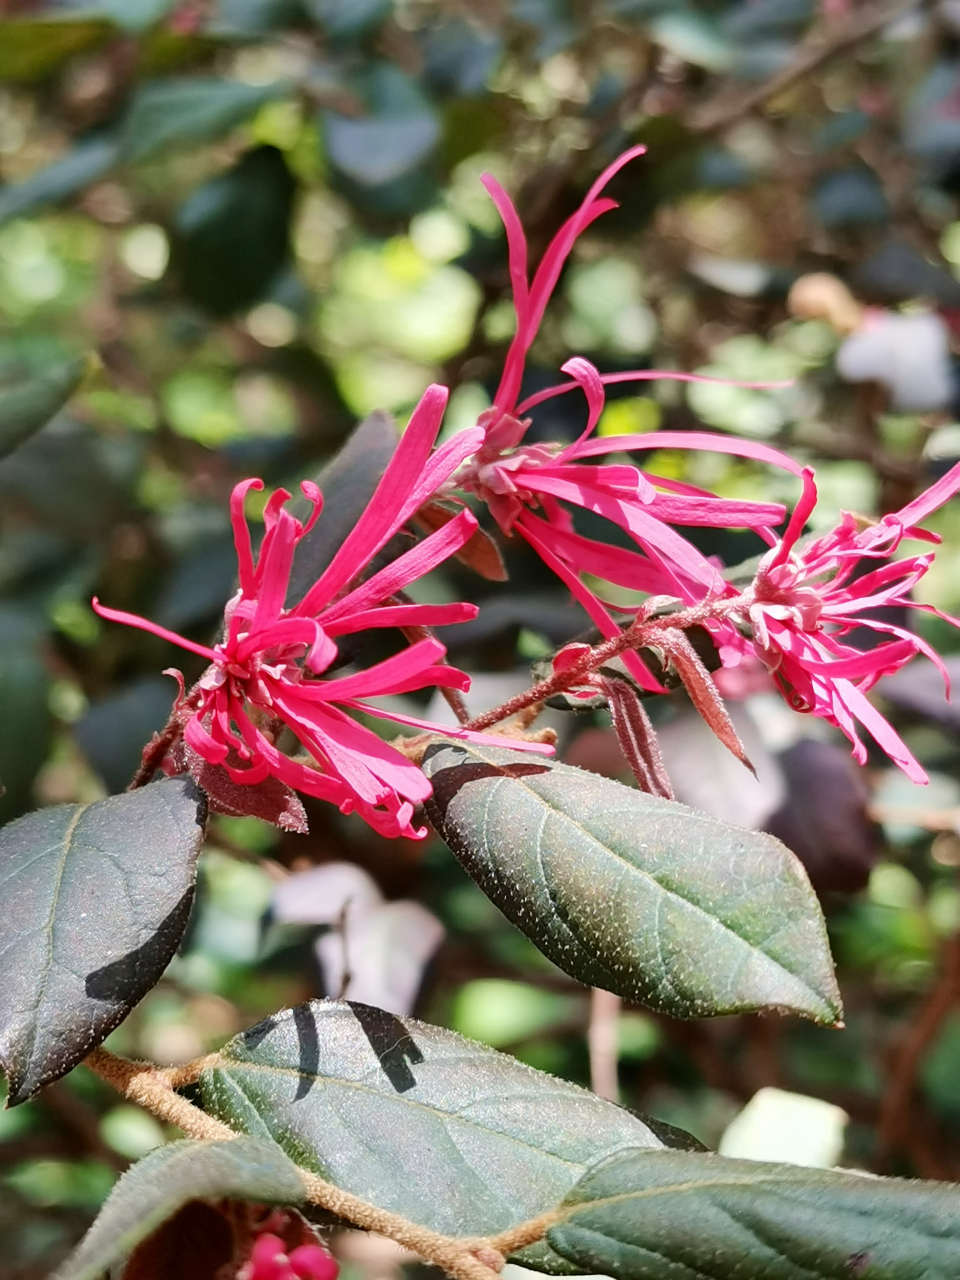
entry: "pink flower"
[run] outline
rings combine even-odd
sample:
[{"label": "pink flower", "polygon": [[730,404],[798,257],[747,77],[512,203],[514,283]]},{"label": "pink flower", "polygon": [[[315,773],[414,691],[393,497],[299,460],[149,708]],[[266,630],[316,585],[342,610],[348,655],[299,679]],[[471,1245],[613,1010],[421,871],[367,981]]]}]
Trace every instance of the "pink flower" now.
[{"label": "pink flower", "polygon": [[268,1232],[259,1236],[253,1246],[249,1260],[241,1269],[238,1280],[337,1280],[339,1266],[331,1254],[319,1244],[307,1244],[298,1246],[287,1253],[287,1247],[281,1238]]},{"label": "pink flower", "polygon": [[[369,505],[324,572],[299,603],[284,607],[295,549],[321,515],[322,496],[314,483],[301,485],[314,510],[304,525],[284,509],[290,494],[280,489],[271,496],[264,513],[265,534],[255,562],[244,512],[245,495],[262,481],[244,480],[232,491],[231,512],[239,569],[239,590],[226,607],[223,639],[212,648],[190,641],[138,616],[93,604],[100,616],[154,633],[208,659],[210,665],[193,691],[180,701],[184,743],[206,761],[225,770],[231,782],[253,786],[273,777],[292,789],[336,803],[344,813],[355,810],[382,835],[422,837],[426,830],[411,827],[414,806],[430,796],[430,784],[416,765],[347,713],[357,711],[449,736],[489,742],[489,738],[386,711],[363,700],[434,686],[468,689],[468,675],[442,662],[446,650],[436,639],[426,638],[363,671],[320,679],[337,656],[336,637],[380,627],[430,627],[473,619],[478,611],[471,603],[420,605],[395,602],[397,593],[461,548],[478,526],[474,516],[466,510],[363,583],[353,585],[377,553],[479,444],[480,429],[463,432],[431,455],[447,399],[446,389],[434,385],[423,395]],[[291,759],[275,743],[284,725],[308,752],[309,761]]]},{"label": "pink flower", "polygon": [[[625,152],[598,177],[581,205],[552,239],[532,280],[528,282],[527,247],[518,213],[503,188],[488,174],[482,179],[504,222],[517,323],[493,406],[478,420],[485,433],[480,447],[449,485],[481,496],[504,532],[522,535],[569,586],[606,638],[617,634],[618,627],[604,602],[580,580],[582,572],[654,595],[671,595],[689,604],[728,591],[719,570],[670,524],[752,528],[773,543],[772,527],[785,518],[782,504],[726,500],[684,483],[645,474],[632,465],[584,465],[584,458],[617,450],[666,446],[663,434],[590,440],[604,407],[605,384],[665,378],[693,381],[712,381],[683,373],[641,370],[603,376],[588,360],[575,356],[561,367],[572,379],[518,402],[526,358],[566,261],[579,235],[617,202],[600,195],[615,173],[646,149],[640,145]],[[589,406],[586,428],[574,444],[522,444],[531,419],[522,416],[536,404],[580,386]],[[638,545],[637,553],[619,549],[578,534],[565,504],[596,512],[627,531]],[[668,433],[672,447],[711,449],[757,457],[757,446],[704,433]],[[660,688],[636,654],[627,659],[635,677],[650,689]],[[771,460],[781,461],[781,455],[770,449]]]},{"label": "pink flower", "polygon": [[[928,777],[897,733],[865,695],[877,682],[922,652],[938,666],[949,686],[946,669],[938,655],[922,638],[907,630],[871,616],[871,610],[893,606],[921,608],[944,617],[937,609],[911,601],[910,592],[928,570],[934,555],[922,554],[886,563],[857,578],[856,571],[862,559],[888,561],[906,538],[936,543],[941,539],[919,527],[925,518],[960,490],[960,463],[903,509],[869,525],[845,511],[837,528],[799,547],[797,542],[818,497],[811,469],[803,471],[804,490],[782,539],[763,557],[753,583],[730,614],[738,615],[752,630],[754,648],[796,710],[811,712],[842,730],[853,744],[855,759],[864,764],[868,754],[858,734],[857,723],[865,727],[887,754],[914,782],[925,783]],[[889,639],[866,652],[843,641],[854,628],[867,628]]]}]

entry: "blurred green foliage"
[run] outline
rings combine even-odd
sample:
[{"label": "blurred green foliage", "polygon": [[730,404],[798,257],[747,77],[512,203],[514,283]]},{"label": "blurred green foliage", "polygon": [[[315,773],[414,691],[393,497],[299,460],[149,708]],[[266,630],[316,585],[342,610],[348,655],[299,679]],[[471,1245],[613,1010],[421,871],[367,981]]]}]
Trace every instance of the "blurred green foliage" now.
[{"label": "blurred green foliage", "polygon": [[[943,415],[896,415],[839,380],[832,363],[839,338],[825,322],[790,316],[785,297],[794,278],[813,269],[840,274],[867,303],[953,309],[960,287],[960,29],[953,4],[925,5],[844,45],[845,26],[873,7],[804,0],[505,0],[126,0],[53,7],[13,0],[0,21],[0,452],[14,404],[37,405],[37,378],[97,353],[69,407],[0,463],[0,817],[122,789],[174,692],[158,672],[180,658],[155,637],[102,625],[88,607],[92,592],[206,641],[234,584],[226,498],[239,476],[261,474],[270,487],[316,473],[358,419],[378,407],[404,418],[432,378],[453,388],[446,432],[470,425],[489,403],[513,319],[500,223],[477,178],[487,169],[518,197],[534,260],[605,162],[634,140],[650,148],[612,184],[621,208],[593,226],[576,251],[532,353],[530,391],[547,384],[574,350],[609,370],[660,366],[791,385],[771,390],[658,382],[611,392],[600,434],[706,426],[780,443],[817,465],[824,525],[843,507],[871,516],[893,508],[960,455],[960,427]],[[923,796],[878,764],[868,775],[884,835],[880,861],[825,898],[849,1014],[843,1035],[767,1018],[684,1025],[632,1009],[619,1020],[622,1100],[714,1143],[738,1107],[765,1083],[831,1098],[850,1114],[847,1162],[926,1176],[960,1178],[960,1021],[951,1013],[922,1055],[910,1120],[885,1146],[876,1130],[899,1044],[938,975],[940,950],[960,927],[960,719],[899,708],[905,735],[935,776]],[[588,997],[511,929],[436,840],[425,849],[381,841],[360,824],[313,804],[310,837],[281,835],[251,820],[217,819],[203,860],[197,906],[182,955],[108,1043],[120,1052],[173,1064],[213,1049],[242,1027],[320,990],[313,929],[270,921],[273,888],[288,871],[342,859],[367,869],[388,899],[419,898],[441,919],[448,937],[426,973],[417,1011],[546,1069],[586,1083]],[[166,1135],[81,1069],[19,1110],[0,1114],[0,1274],[7,1280],[42,1277],[80,1234],[118,1171]],[[507,601],[449,643],[460,664],[501,681],[581,629],[556,582],[519,548],[510,547]],[[660,451],[652,469],[730,495],[792,500],[794,486],[759,463]],[[960,610],[960,517],[956,503],[930,521],[945,541],[923,586],[930,604]],[[579,717],[564,739],[570,760],[601,769],[607,724],[601,713]],[[538,438],[570,438],[580,430],[579,405],[553,400],[534,415]],[[489,590],[455,566],[420,587],[442,600]],[[768,96],[814,37],[844,48]],[[733,565],[758,551],[749,537],[727,533],[703,544]],[[919,623],[944,652],[960,650],[957,634],[933,618]],[[897,278],[877,266],[889,245],[901,246]],[[842,840],[822,848],[838,865],[851,856]]]}]

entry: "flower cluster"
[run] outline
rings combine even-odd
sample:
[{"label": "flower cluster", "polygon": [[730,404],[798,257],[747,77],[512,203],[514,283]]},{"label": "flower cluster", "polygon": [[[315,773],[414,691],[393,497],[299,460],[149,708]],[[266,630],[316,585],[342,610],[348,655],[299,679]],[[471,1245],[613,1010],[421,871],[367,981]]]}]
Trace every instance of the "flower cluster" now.
[{"label": "flower cluster", "polygon": [[[934,543],[940,539],[919,527],[924,519],[960,490],[960,463],[911,503],[873,524],[845,512],[837,528],[802,545],[798,542],[805,523],[816,505],[817,493],[811,469],[803,471],[803,492],[782,539],[762,558],[752,585],[730,605],[753,637],[753,647],[796,710],[811,712],[839,728],[853,744],[857,760],[866,762],[866,749],[858,734],[857,723],[865,727],[892,760],[915,782],[927,782],[926,774],[896,732],[865,695],[884,676],[893,673],[918,654],[924,654],[938,666],[949,689],[947,672],[937,652],[917,634],[874,616],[873,611],[898,606],[937,612],[932,606],[917,604],[909,594],[932,564],[933,554],[909,555],[860,574],[859,567],[872,561],[889,561],[905,538]],[[865,651],[845,641],[851,631],[863,628],[882,641]]]},{"label": "flower cluster", "polygon": [[[620,464],[585,465],[583,461],[610,453],[610,441],[592,438],[604,407],[605,384],[665,378],[699,380],[673,371],[639,370],[603,375],[587,360],[575,356],[561,367],[570,379],[519,400],[526,358],[565,263],[579,234],[616,203],[601,194],[616,172],[645,149],[638,146],[623,153],[600,175],[577,210],[555,235],[529,282],[526,242],[518,214],[504,189],[489,175],[482,179],[504,223],[517,324],[492,407],[479,419],[485,435],[481,447],[457,472],[454,483],[484,499],[502,531],[520,534],[567,585],[607,640],[621,633],[608,605],[583,580],[583,574],[656,597],[669,595],[688,607],[692,620],[712,631],[723,665],[737,666],[752,646],[796,710],[812,712],[844,731],[858,760],[867,759],[856,725],[861,724],[912,779],[925,782],[927,776],[891,726],[865,696],[879,679],[923,652],[946,673],[936,653],[916,634],[872,618],[871,610],[897,605],[916,607],[908,595],[930,565],[932,556],[914,556],[858,576],[862,562],[890,558],[905,537],[936,541],[919,523],[960,489],[960,465],[904,509],[866,527],[846,512],[838,529],[800,549],[798,540],[818,498],[812,472],[780,451],[757,442],[698,432],[657,432],[616,437],[617,452],[666,448],[717,451],[771,463],[803,479],[803,492],[782,539],[773,532],[786,513],[780,505],[729,501],[698,489]],[[740,592],[674,526],[752,529],[771,546],[748,590]],[[532,407],[580,387],[589,407],[584,431],[572,445],[522,444]],[[636,554],[577,534],[569,507],[590,509],[625,530],[638,545]],[[646,690],[661,686],[636,651],[621,655],[633,678]],[[852,630],[864,628],[896,638],[865,652],[844,641]]]},{"label": "flower cluster", "polygon": [[[433,686],[466,690],[470,677],[444,662],[445,647],[429,634],[367,669],[337,676],[329,674],[338,656],[338,638],[378,628],[427,628],[474,619],[478,610],[473,604],[412,604],[397,599],[403,589],[464,546],[478,526],[475,518],[466,508],[441,528],[367,578],[363,577],[372,559],[477,446],[481,432],[465,432],[431,454],[446,403],[446,389],[432,385],[424,395],[365,512],[305,597],[288,608],[286,601],[294,554],[322,513],[322,497],[315,484],[304,483],[301,490],[314,509],[304,524],[284,508],[291,495],[281,488],[270,497],[264,512],[265,535],[255,560],[243,505],[250,488],[262,488],[261,480],[246,480],[233,488],[231,510],[240,587],[225,609],[223,638],[213,648],[196,643],[141,617],[93,603],[100,616],[154,633],[206,659],[210,665],[189,695],[182,690],[178,709],[184,743],[204,761],[222,768],[233,783],[253,787],[272,777],[296,791],[335,803],[343,812],[356,811],[382,835],[421,837],[426,831],[413,827],[414,808],[430,795],[430,785],[418,766],[354,717],[358,712],[449,736],[484,741],[483,735],[437,726],[365,701]],[[306,751],[306,759],[291,758],[277,741],[286,728]]]},{"label": "flower cluster", "polygon": [[[602,194],[607,182],[643,148],[632,148],[607,168],[551,242],[531,280],[521,220],[504,190],[490,177],[483,179],[505,225],[517,325],[492,406],[476,424],[435,449],[448,392],[431,385],[419,403],[367,509],[302,600],[287,600],[294,555],[321,515],[322,498],[315,484],[301,485],[313,513],[302,523],[286,507],[290,494],[278,489],[265,505],[263,539],[255,558],[243,507],[254,478],[237,485],[230,500],[240,587],[225,609],[222,638],[213,646],[197,644],[142,618],[93,603],[102,616],[161,636],[206,659],[207,670],[188,693],[182,683],[164,767],[202,766],[250,794],[269,783],[355,811],[384,836],[422,836],[413,819],[431,787],[415,761],[356,719],[363,714],[467,740],[490,741],[471,727],[443,728],[368,700],[434,687],[465,691],[470,678],[449,664],[432,628],[472,619],[474,604],[412,604],[403,594],[406,587],[464,548],[479,529],[466,497],[483,500],[503,534],[523,537],[589,613],[608,650],[612,644],[639,690],[661,691],[661,675],[640,654],[657,626],[661,647],[718,735],[743,759],[734,729],[684,630],[696,625],[710,632],[724,667],[756,654],[794,707],[822,717],[847,735],[859,760],[867,758],[859,725],[915,780],[925,780],[922,768],[867,696],[878,680],[921,652],[944,669],[932,648],[912,632],[876,618],[873,611],[895,604],[915,607],[909,593],[930,566],[930,553],[891,561],[905,537],[935,542],[921,522],[960,489],[960,465],[903,509],[872,524],[845,513],[836,530],[804,543],[801,535],[818,498],[812,472],[773,447],[712,433],[668,431],[617,437],[617,453],[672,448],[728,453],[776,465],[802,480],[802,494],[782,533],[783,505],[727,499],[627,464],[592,461],[610,453],[610,441],[594,438],[608,383],[694,376],[648,369],[605,375],[579,355],[562,365],[569,379],[521,400],[525,362],[552,293],[578,236],[615,203]],[[677,525],[751,529],[769,546],[750,585],[740,590],[677,529]],[[573,444],[524,443],[531,409],[546,399],[580,389],[587,403],[585,429]],[[668,793],[645,716],[619,684],[613,692],[624,737],[635,743],[640,783]],[[342,637],[382,628],[401,629],[411,642],[394,657],[340,674]],[[438,529],[378,568],[373,559],[421,512],[436,511],[438,499],[455,501]],[[584,536],[574,527],[577,508],[597,514],[629,534],[633,550]],[[647,602],[630,611],[603,598],[600,581],[641,592]],[[570,681],[594,689],[579,648]],[[880,642],[866,651],[850,641],[853,631],[865,628]],[[550,751],[542,742],[513,741],[528,750]]]}]

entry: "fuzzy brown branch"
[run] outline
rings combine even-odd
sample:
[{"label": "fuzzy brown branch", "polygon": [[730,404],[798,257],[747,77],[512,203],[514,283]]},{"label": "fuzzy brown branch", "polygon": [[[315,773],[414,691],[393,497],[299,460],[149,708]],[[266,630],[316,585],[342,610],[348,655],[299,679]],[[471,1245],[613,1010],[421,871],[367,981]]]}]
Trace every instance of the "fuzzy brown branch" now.
[{"label": "fuzzy brown branch", "polygon": [[[487,1239],[466,1242],[431,1231],[398,1215],[379,1208],[321,1178],[309,1170],[298,1167],[298,1172],[310,1202],[361,1228],[381,1234],[410,1249],[426,1261],[440,1267],[454,1280],[491,1280],[504,1263],[502,1253]],[[86,1065],[125,1096],[140,1105],[157,1118],[180,1128],[187,1136],[200,1140],[231,1140],[242,1135],[203,1111],[173,1090],[172,1082],[185,1083],[194,1080],[213,1055],[173,1071],[166,1071],[147,1064],[128,1061],[98,1047],[85,1060]]]},{"label": "fuzzy brown branch", "polygon": [[700,133],[714,133],[730,127],[759,107],[787,90],[836,57],[849,52],[863,41],[878,33],[895,20],[923,5],[924,0],[895,0],[891,3],[864,6],[852,14],[843,30],[833,36],[823,32],[816,34],[803,43],[794,58],[788,65],[755,88],[745,93],[724,90],[691,112],[687,122],[691,129]]}]

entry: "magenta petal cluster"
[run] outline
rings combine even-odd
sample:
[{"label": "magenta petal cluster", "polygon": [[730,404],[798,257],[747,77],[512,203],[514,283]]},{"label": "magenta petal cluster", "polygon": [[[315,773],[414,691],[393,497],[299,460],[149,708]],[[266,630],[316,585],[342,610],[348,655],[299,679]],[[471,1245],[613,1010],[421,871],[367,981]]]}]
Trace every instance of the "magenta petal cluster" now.
[{"label": "magenta petal cluster", "polygon": [[339,1266],[331,1254],[319,1244],[302,1244],[287,1252],[287,1247],[281,1238],[271,1233],[264,1233],[258,1237],[253,1247],[250,1258],[239,1273],[238,1280],[337,1280]]},{"label": "magenta petal cluster", "polygon": [[[671,371],[639,370],[603,376],[586,358],[574,357],[561,367],[570,379],[518,403],[526,358],[564,265],[581,233],[617,203],[601,194],[616,172],[646,150],[641,145],[624,152],[595,181],[578,210],[562,226],[549,245],[531,281],[528,277],[527,246],[518,214],[504,189],[489,174],[482,179],[503,221],[507,235],[509,267],[517,324],[492,407],[482,415],[483,441],[473,458],[458,471],[453,486],[482,497],[503,531],[522,535],[569,587],[607,639],[620,630],[604,600],[581,580],[584,574],[655,595],[670,595],[690,604],[726,589],[718,568],[670,525],[675,524],[752,528],[773,544],[773,529],[786,515],[782,504],[726,500],[685,483],[645,474],[632,465],[586,463],[583,459],[617,450],[665,446],[661,435],[619,437],[614,441],[590,439],[604,409],[605,384],[666,378],[689,381],[711,380]],[[569,446],[521,443],[531,421],[523,415],[536,404],[580,387],[585,395],[589,415],[580,439]],[[637,545],[637,552],[624,551],[576,533],[568,508],[572,506],[598,513],[627,532]],[[751,444],[705,434],[686,434],[673,437],[674,447],[716,449],[755,457]],[[635,678],[649,690],[661,687],[636,654],[625,658]]]},{"label": "magenta petal cluster", "polygon": [[[205,761],[222,767],[234,783],[254,785],[272,776],[295,790],[357,812],[382,835],[421,837],[426,831],[412,827],[414,807],[430,795],[430,784],[415,764],[355,719],[352,713],[363,712],[416,728],[484,742],[489,738],[384,710],[364,700],[433,686],[468,689],[467,674],[443,662],[445,647],[431,636],[364,670],[338,676],[324,676],[337,654],[336,637],[382,627],[422,628],[465,621],[477,616],[476,605],[462,603],[423,605],[396,602],[396,594],[464,546],[478,525],[467,509],[391,563],[356,585],[376,554],[476,448],[483,433],[467,430],[431,454],[447,400],[447,390],[434,384],[423,395],[369,505],[320,578],[294,607],[285,606],[295,549],[320,517],[323,499],[314,483],[300,486],[314,509],[304,524],[284,508],[291,494],[278,489],[264,510],[265,533],[256,560],[244,514],[245,495],[263,482],[247,479],[232,490],[231,513],[239,570],[239,590],[226,607],[223,639],[211,649],[137,616],[93,603],[100,616],[154,633],[206,658],[211,665],[187,699],[183,739]],[[307,752],[307,760],[290,758],[275,741],[286,726]]]},{"label": "magenta petal cluster", "polygon": [[[855,757],[864,764],[867,752],[857,729],[862,725],[890,757],[914,782],[927,782],[926,774],[897,733],[865,695],[883,677],[897,670],[918,654],[924,654],[939,667],[949,688],[948,674],[934,649],[913,632],[875,617],[872,611],[897,606],[939,611],[911,600],[910,593],[929,568],[934,555],[927,553],[890,561],[904,539],[938,543],[939,538],[919,526],[924,519],[960,490],[960,463],[910,504],[872,524],[844,512],[837,528],[802,545],[797,542],[818,497],[811,469],[803,471],[804,490],[782,539],[762,559],[753,583],[736,606],[753,634],[753,646],[795,709],[811,712],[839,728],[853,744]],[[845,639],[860,627],[874,631],[882,642],[865,651]],[[857,568],[870,561],[889,561],[860,575]]]}]

